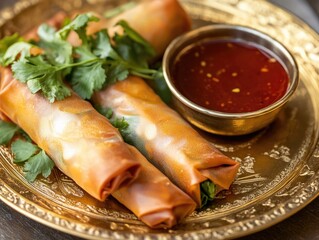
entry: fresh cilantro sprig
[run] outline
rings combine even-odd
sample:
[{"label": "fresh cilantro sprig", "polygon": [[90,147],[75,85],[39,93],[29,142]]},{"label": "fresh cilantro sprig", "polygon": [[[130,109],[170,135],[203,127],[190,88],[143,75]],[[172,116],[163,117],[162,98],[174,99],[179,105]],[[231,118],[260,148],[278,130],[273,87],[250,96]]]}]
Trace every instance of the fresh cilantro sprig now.
[{"label": "fresh cilantro sprig", "polygon": [[26,57],[30,56],[30,52],[32,47],[34,47],[32,44],[24,42],[16,42],[8,48],[1,61],[4,66],[7,66],[15,62],[15,61],[19,54],[20,55],[20,59],[24,59]]},{"label": "fresh cilantro sprig", "polygon": [[39,56],[30,57],[26,57],[23,61],[21,60],[17,61],[12,64],[12,70],[14,73],[14,77],[20,81],[27,84],[29,88],[32,93],[36,93],[42,91],[43,95],[51,102],[53,102],[56,100],[62,100],[71,94],[70,90],[63,81],[64,77],[63,70],[68,67],[66,66],[53,65],[46,61],[40,54]]},{"label": "fresh cilantro sprig", "polygon": [[[58,31],[46,24],[41,25],[38,30],[38,34],[40,39],[38,46],[45,51],[44,53],[36,56],[24,55],[20,56],[20,59],[12,64],[12,68],[15,78],[22,82],[27,84],[31,92],[34,93],[41,91],[44,96],[51,102],[58,100],[62,100],[71,95],[71,92],[64,82],[65,77],[70,73],[72,68],[81,65],[86,64],[86,62],[77,63],[73,63],[73,47],[66,39],[70,31],[74,30],[78,34],[82,41],[86,41],[85,30],[88,22],[98,20],[89,14],[85,15],[80,15],[68,24]],[[18,53],[22,53],[21,49],[15,44],[9,48],[5,55],[8,55],[9,50],[13,48],[14,55],[10,57],[15,59]],[[24,53],[27,48],[23,48]]]},{"label": "fresh cilantro sprig", "polygon": [[[76,54],[75,62],[79,63],[79,65],[73,68],[69,80],[75,91],[84,99],[90,99],[94,92],[100,90],[104,87],[127,78],[130,73],[147,79],[154,79],[159,71],[149,68],[148,62],[155,54],[155,52],[149,43],[147,42],[124,21],[120,21],[117,25],[122,27],[124,31],[122,35],[117,34],[111,39],[106,29],[101,30],[92,36],[81,35],[82,45],[78,47],[75,47],[74,51]],[[85,62],[89,60],[89,64]]]},{"label": "fresh cilantro sprig", "polygon": [[[19,41],[9,46],[13,42],[9,39],[3,40],[4,50],[1,63],[6,66],[12,63],[12,68],[15,78],[22,82],[27,84],[32,93],[40,92],[51,102],[63,99],[71,95],[69,87],[65,84],[64,80],[67,79],[70,83],[73,89],[84,99],[90,99],[94,92],[100,90],[104,87],[127,78],[129,74],[137,75],[145,79],[150,79],[155,80],[162,76],[160,71],[155,69],[151,69],[148,65],[149,60],[155,56],[155,52],[151,45],[146,41],[124,21],[120,21],[116,24],[123,29],[123,34],[117,34],[111,39],[106,29],[104,29],[92,35],[87,35],[86,30],[88,23],[92,21],[97,21],[99,19],[88,13],[79,15],[72,21],[59,30],[44,24],[39,27],[38,32],[40,41],[35,45],[44,51],[34,56],[30,54],[30,49],[36,46],[31,43]],[[76,32],[82,43],[80,46],[73,47],[67,40],[68,36],[71,31]],[[17,39],[17,37],[12,37],[12,39]]]},{"label": "fresh cilantro sprig", "polygon": [[[50,159],[44,151],[30,141],[30,137],[16,125],[12,123],[0,120],[0,145],[8,145],[12,140],[11,148],[14,158],[13,162],[17,164],[23,164],[23,170],[25,173],[25,177],[29,182],[33,182],[40,173],[45,178],[49,176],[54,166],[54,162]],[[19,139],[13,141],[14,136],[20,135]],[[22,137],[26,138],[23,141],[21,138]]]},{"label": "fresh cilantro sprig", "polygon": [[36,179],[38,175],[42,174],[41,175],[46,178],[51,174],[51,171],[55,165],[53,161],[48,157],[44,150],[41,149],[36,145],[26,141],[20,140],[16,140],[11,147],[14,157],[14,163],[19,164],[24,164],[23,170],[25,173],[25,177],[27,181],[32,182]]},{"label": "fresh cilantro sprig", "polygon": [[[8,58],[9,54],[11,59],[12,59],[11,53],[7,52],[10,46],[21,41],[22,41],[22,39],[19,34],[15,33],[15,34],[8,36],[4,37],[0,42],[0,63],[2,66],[6,66],[11,63],[10,62]],[[7,56],[4,55],[7,53]]]},{"label": "fresh cilantro sprig", "polygon": [[2,57],[3,55],[11,45],[22,40],[22,39],[19,34],[15,33],[15,34],[9,36],[5,36],[0,42],[0,54],[1,52],[0,56]]}]

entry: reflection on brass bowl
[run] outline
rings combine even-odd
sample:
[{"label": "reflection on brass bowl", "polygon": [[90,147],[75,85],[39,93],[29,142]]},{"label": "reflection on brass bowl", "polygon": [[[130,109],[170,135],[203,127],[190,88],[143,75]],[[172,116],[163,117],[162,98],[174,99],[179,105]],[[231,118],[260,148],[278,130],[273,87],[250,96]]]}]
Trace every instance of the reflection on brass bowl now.
[{"label": "reflection on brass bowl", "polygon": [[[248,134],[261,129],[271,123],[296,90],[299,80],[298,67],[294,58],[284,46],[269,36],[263,33],[253,29],[237,25],[214,24],[191,31],[173,41],[167,49],[164,55],[163,62],[163,70],[166,81],[173,95],[173,103],[177,110],[192,124],[208,132],[216,134],[233,136],[238,135]],[[182,94],[173,78],[174,66],[176,59],[180,58],[180,53],[189,49],[197,43],[207,39],[210,40],[226,40],[243,42],[262,50],[264,52],[274,58],[279,62],[287,74],[287,87],[280,98],[268,105],[260,109],[244,112],[225,112],[204,107],[192,101],[183,94]]]}]

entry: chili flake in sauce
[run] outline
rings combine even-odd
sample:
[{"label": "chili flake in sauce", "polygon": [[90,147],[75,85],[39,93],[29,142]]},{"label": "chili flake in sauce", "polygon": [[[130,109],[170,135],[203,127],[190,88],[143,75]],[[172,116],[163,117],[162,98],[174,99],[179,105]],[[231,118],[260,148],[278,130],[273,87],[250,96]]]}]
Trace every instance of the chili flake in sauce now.
[{"label": "chili flake in sauce", "polygon": [[206,40],[192,46],[181,52],[177,57],[172,70],[172,75],[175,86],[186,98],[199,105],[212,110],[230,113],[239,113],[255,111],[268,106],[280,99],[286,93],[289,82],[288,74],[279,61],[267,52],[255,46],[245,42],[224,40]]}]

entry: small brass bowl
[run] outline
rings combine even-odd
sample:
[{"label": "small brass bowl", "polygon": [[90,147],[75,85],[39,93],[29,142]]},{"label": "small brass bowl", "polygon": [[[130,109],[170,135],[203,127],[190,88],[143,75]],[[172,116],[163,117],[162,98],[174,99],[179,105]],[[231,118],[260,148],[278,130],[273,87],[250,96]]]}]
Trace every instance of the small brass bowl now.
[{"label": "small brass bowl", "polygon": [[[216,24],[199,28],[183,35],[174,40],[167,48],[163,58],[163,70],[165,79],[173,96],[172,102],[178,112],[192,124],[205,131],[216,134],[232,136],[248,134],[264,128],[274,120],[278,113],[296,90],[299,80],[298,67],[294,58],[284,46],[269,36],[261,32],[244,26],[221,24]],[[264,108],[252,112],[236,113],[229,113],[211,110],[194,103],[181,94],[174,84],[172,77],[172,67],[177,56],[182,50],[199,41],[205,40],[203,39],[219,39],[238,40],[252,44],[272,54],[279,61],[286,71],[289,79],[289,83],[287,91],[279,100]]]}]

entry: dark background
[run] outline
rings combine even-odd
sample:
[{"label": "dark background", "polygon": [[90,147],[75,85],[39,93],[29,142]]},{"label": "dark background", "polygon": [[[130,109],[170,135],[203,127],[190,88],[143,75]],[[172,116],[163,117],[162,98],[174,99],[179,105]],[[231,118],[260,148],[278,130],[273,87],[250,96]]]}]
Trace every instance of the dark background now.
[{"label": "dark background", "polygon": [[[242,238],[240,240],[283,240],[288,239],[292,240],[313,239],[319,239],[319,199],[316,199],[302,210],[284,221],[258,233]],[[0,239],[11,240],[11,239],[20,240],[42,239],[51,240],[72,240],[81,239],[58,231],[45,226],[32,220],[13,210],[2,202],[0,200]],[[306,22],[319,33],[319,0],[270,0],[270,2],[274,3],[284,8],[298,16]],[[16,0],[0,0],[0,8],[8,7],[16,2]]]}]

